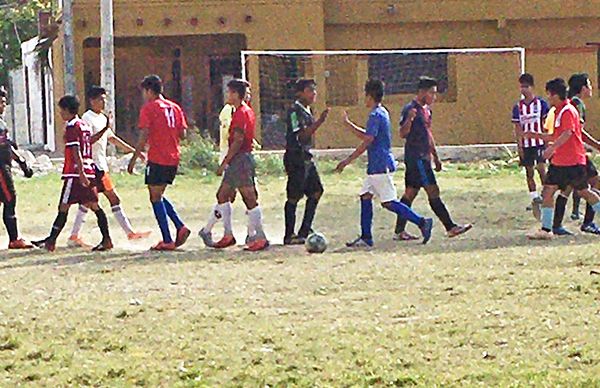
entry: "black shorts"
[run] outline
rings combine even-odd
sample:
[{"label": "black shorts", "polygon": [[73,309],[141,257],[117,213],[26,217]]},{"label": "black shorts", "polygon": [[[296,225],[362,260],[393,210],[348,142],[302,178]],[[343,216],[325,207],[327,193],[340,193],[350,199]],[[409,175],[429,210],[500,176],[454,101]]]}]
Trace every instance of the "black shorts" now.
[{"label": "black shorts", "polygon": [[534,147],[523,148],[523,155],[520,160],[520,165],[524,167],[533,167],[538,164],[547,163],[543,156],[543,153],[545,149],[545,146],[536,146]]},{"label": "black shorts", "polygon": [[427,159],[417,159],[415,160],[405,160],[406,171],[405,172],[405,187],[419,188],[438,184],[431,165],[431,161]]},{"label": "black shorts", "polygon": [[13,180],[11,168],[10,164],[6,164],[0,163],[0,203],[5,203],[12,202],[16,198],[16,194]]},{"label": "black shorts", "polygon": [[590,179],[598,176],[598,172],[595,166],[589,157],[587,157],[586,166],[587,178]]},{"label": "black shorts", "polygon": [[569,166],[556,166],[551,164],[548,170],[545,183],[547,185],[558,186],[561,190],[565,190],[569,186],[577,190],[582,190],[589,187],[587,182],[588,178],[585,165]]},{"label": "black shorts", "polygon": [[148,162],[145,171],[145,185],[156,186],[169,185],[173,183],[177,174],[178,166],[168,166],[157,164],[152,162]]},{"label": "black shorts", "polygon": [[298,200],[305,196],[309,197],[323,193],[324,189],[315,164],[312,160],[306,160],[301,156],[294,156],[296,155],[286,153],[284,156],[284,165],[286,173],[288,177],[286,189],[287,199]]}]

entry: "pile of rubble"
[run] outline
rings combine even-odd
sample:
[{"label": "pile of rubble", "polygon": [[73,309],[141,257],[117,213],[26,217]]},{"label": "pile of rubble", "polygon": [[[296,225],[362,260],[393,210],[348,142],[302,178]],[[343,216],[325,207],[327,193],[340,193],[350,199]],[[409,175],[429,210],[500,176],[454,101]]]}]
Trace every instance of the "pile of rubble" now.
[{"label": "pile of rubble", "polygon": [[[60,173],[62,170],[63,162],[63,158],[50,158],[47,154],[42,154],[35,156],[31,151],[25,150],[20,150],[20,154],[24,157],[28,164],[33,170],[35,175],[46,175],[50,173]],[[113,173],[126,172],[131,156],[132,155],[124,155],[120,156],[109,156],[108,160],[110,171]],[[18,176],[22,176],[23,174],[20,168],[14,162],[13,167],[13,173]],[[138,167],[142,166],[138,161]]]}]

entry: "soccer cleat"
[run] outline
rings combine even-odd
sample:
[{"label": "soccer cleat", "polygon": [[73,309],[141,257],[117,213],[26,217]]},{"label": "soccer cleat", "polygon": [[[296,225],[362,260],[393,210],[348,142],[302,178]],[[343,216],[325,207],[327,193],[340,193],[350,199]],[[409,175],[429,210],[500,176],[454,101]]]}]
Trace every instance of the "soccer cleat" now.
[{"label": "soccer cleat", "polygon": [[577,212],[575,212],[570,215],[571,220],[576,221],[580,219],[580,214]]},{"label": "soccer cleat", "polygon": [[264,238],[260,238],[262,239],[257,239],[249,244],[243,249],[246,251],[255,252],[264,250],[269,247],[269,241]]},{"label": "soccer cleat", "polygon": [[175,243],[176,247],[179,247],[185,244],[185,243],[191,234],[191,230],[184,226],[177,231],[177,235]]},{"label": "soccer cleat", "polygon": [[394,233],[393,240],[396,241],[411,241],[418,240],[419,238],[405,231],[398,233]]},{"label": "soccer cleat", "polygon": [[284,245],[304,245],[306,240],[306,238],[301,237],[297,235],[293,235],[290,237],[284,238]]},{"label": "soccer cleat", "polygon": [[421,231],[423,239],[422,244],[427,244],[431,238],[433,225],[433,219],[429,218],[425,218],[423,223],[419,228]]},{"label": "soccer cleat", "polygon": [[472,229],[472,224],[467,224],[465,225],[458,225],[451,229],[447,234],[449,238],[452,238],[458,236],[467,232],[471,229]]},{"label": "soccer cleat", "polygon": [[553,227],[552,233],[557,236],[571,236],[575,234],[573,233],[561,226],[560,227],[554,228]]},{"label": "soccer cleat", "polygon": [[34,245],[25,241],[26,240],[24,240],[20,238],[18,239],[10,242],[8,248],[10,250],[29,249],[34,248]]},{"label": "soccer cleat", "polygon": [[537,197],[532,200],[531,207],[531,209],[536,220],[540,221],[541,219],[541,210],[543,202],[542,198],[541,197]]},{"label": "soccer cleat", "polygon": [[346,243],[346,246],[350,248],[370,248],[374,245],[372,240],[367,240],[361,237],[358,237],[357,239],[350,241]]},{"label": "soccer cleat", "polygon": [[165,241],[160,241],[160,242],[150,248],[151,251],[173,251],[177,248],[174,242],[168,243],[163,242]]},{"label": "soccer cleat", "polygon": [[67,246],[71,248],[90,248],[91,246],[83,241],[79,236],[70,236],[67,242]]},{"label": "soccer cleat", "polygon": [[212,238],[212,233],[207,231],[203,228],[198,232],[198,236],[202,239],[205,246],[208,247],[213,247],[215,243],[214,242]]},{"label": "soccer cleat", "polygon": [[218,249],[223,249],[236,245],[236,241],[234,236],[232,235],[226,235],[222,237],[222,239],[213,245],[213,248]]},{"label": "soccer cleat", "polygon": [[137,240],[146,238],[150,236],[151,232],[152,231],[148,231],[144,232],[136,232],[128,233],[127,236],[128,240]]},{"label": "soccer cleat", "polygon": [[527,238],[531,240],[552,240],[554,236],[551,232],[540,229],[534,232],[527,235]]},{"label": "soccer cleat", "polygon": [[580,229],[583,232],[593,234],[600,235],[600,228],[593,222],[590,223],[582,225]]},{"label": "soccer cleat", "polygon": [[43,239],[45,240],[33,241],[32,240],[32,244],[36,247],[45,249],[49,252],[51,252],[55,251],[56,243],[47,239]]},{"label": "soccer cleat", "polygon": [[102,241],[101,243],[94,247],[92,249],[93,252],[102,252],[111,250],[114,246],[111,240],[106,240],[108,241]]}]

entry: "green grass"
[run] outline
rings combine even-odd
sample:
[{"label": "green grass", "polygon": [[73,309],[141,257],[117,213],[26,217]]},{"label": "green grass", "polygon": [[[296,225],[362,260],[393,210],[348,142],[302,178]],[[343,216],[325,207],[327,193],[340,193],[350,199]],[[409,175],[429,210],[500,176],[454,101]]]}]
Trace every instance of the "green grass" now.
[{"label": "green grass", "polygon": [[[363,172],[354,166],[342,175],[323,174],[326,191],[315,225],[330,239],[330,249],[323,255],[307,255],[301,246],[289,249],[276,246],[261,254],[247,254],[238,249],[216,252],[203,249],[198,238],[192,238],[184,250],[167,255],[145,251],[159,237],[141,177],[115,176],[116,184],[135,227],[154,230],[151,240],[129,243],[110,215],[116,250],[105,255],[64,249],[69,223],[54,254],[0,251],[0,385],[79,386],[246,386],[250,387],[325,386],[504,386],[581,387],[600,386],[600,277],[589,273],[600,266],[598,237],[584,235],[543,243],[526,241],[525,233],[537,224],[525,210],[528,196],[522,173],[513,164],[486,163],[450,166],[438,176],[445,200],[456,221],[476,223],[473,231],[458,240],[446,239],[438,222],[430,245],[396,243],[390,240],[394,218],[382,209],[375,210],[376,249],[369,251],[347,251],[342,243],[358,233],[358,193]],[[45,236],[54,217],[61,181],[55,176],[18,181],[19,199],[18,212],[22,234],[28,238]],[[180,177],[168,193],[186,222],[196,231],[212,205],[218,180],[209,174],[196,172]],[[280,242],[285,181],[282,176],[260,177],[260,191],[267,229],[275,242]],[[241,240],[245,234],[245,217],[240,200],[235,206],[235,232]],[[94,218],[89,216],[84,236],[90,243],[99,240]],[[432,215],[423,196],[414,204],[421,213]],[[322,163],[322,171],[331,171],[334,163]],[[396,177],[401,189],[403,172]],[[0,244],[7,245],[3,234]]]}]

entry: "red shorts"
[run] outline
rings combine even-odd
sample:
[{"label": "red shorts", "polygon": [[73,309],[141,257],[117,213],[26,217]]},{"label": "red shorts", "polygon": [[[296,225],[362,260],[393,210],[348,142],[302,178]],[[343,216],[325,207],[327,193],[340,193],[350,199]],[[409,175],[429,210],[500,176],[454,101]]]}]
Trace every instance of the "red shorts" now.
[{"label": "red shorts", "polygon": [[60,204],[86,204],[94,202],[98,202],[98,195],[96,187],[93,184],[94,179],[90,179],[90,186],[86,187],[81,184],[79,178],[66,178],[63,182],[63,186],[60,199]]}]

